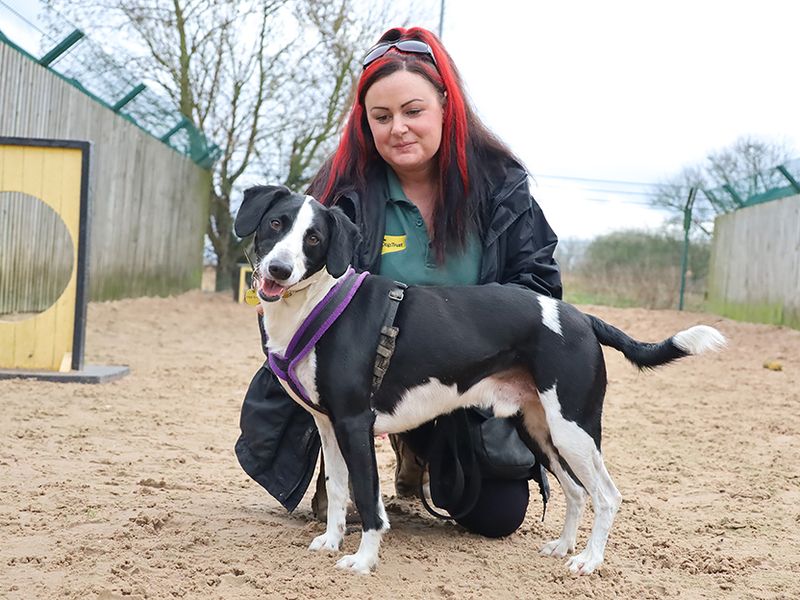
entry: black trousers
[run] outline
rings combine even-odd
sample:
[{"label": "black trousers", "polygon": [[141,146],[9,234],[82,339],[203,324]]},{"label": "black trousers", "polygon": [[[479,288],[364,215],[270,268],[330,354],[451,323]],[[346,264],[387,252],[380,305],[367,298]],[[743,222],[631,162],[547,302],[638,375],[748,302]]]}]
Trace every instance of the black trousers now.
[{"label": "black trousers", "polygon": [[509,535],[518,529],[522,524],[526,515],[529,502],[529,484],[527,480],[517,479],[483,479],[480,493],[474,508],[466,515],[455,520],[462,526],[474,533],[491,538],[497,538]]}]

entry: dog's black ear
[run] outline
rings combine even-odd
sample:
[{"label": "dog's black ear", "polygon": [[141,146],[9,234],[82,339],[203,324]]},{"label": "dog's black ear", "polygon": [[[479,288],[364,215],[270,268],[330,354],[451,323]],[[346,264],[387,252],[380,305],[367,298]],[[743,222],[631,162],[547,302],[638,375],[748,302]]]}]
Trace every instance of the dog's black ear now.
[{"label": "dog's black ear", "polygon": [[235,219],[234,230],[238,237],[243,238],[255,232],[264,214],[276,199],[293,193],[285,186],[271,185],[269,186],[257,186],[246,189],[243,194],[244,198]]},{"label": "dog's black ear", "polygon": [[327,253],[326,266],[328,272],[334,277],[339,277],[345,272],[352,262],[360,235],[358,228],[339,207],[333,207],[328,210],[330,236]]}]

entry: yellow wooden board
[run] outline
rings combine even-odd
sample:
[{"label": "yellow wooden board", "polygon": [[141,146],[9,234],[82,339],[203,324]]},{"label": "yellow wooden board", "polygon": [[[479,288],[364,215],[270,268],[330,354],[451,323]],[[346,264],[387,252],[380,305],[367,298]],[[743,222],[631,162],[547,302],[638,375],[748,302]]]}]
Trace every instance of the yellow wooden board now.
[{"label": "yellow wooden board", "polygon": [[247,275],[252,273],[252,268],[248,265],[240,265],[239,274],[238,299],[238,302],[241,303],[245,301],[245,293],[250,287]]},{"label": "yellow wooden board", "polygon": [[67,359],[72,352],[75,327],[76,287],[78,263],[78,247],[81,211],[82,164],[84,151],[80,148],[0,143],[0,192],[20,192],[39,199],[55,211],[62,219],[71,237],[74,261],[69,280],[61,295],[52,306],[32,318],[13,322],[0,322],[0,368],[56,371],[69,363]]}]

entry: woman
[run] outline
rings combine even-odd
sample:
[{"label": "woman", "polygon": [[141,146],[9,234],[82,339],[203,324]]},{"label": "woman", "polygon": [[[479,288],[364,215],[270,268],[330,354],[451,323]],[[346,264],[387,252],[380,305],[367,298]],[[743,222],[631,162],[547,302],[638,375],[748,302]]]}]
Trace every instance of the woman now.
[{"label": "woman", "polygon": [[[361,229],[362,239],[352,260],[355,268],[387,276],[410,285],[464,285],[497,283],[524,286],[543,294],[561,298],[560,274],[552,255],[558,241],[529,192],[526,172],[511,151],[480,122],[466,99],[458,72],[438,39],[426,29],[390,29],[366,55],[352,110],[337,151],[312,181],[309,192],[325,204],[340,206]],[[460,411],[392,440],[398,457],[397,491],[405,496],[420,488],[421,463],[428,463],[433,501],[469,530],[492,537],[510,534],[522,523],[528,503],[528,478],[542,478],[532,455],[519,459],[527,451],[511,426],[481,427],[489,417],[476,411]],[[311,416],[287,397],[266,366],[257,373],[246,395],[241,418],[242,434],[235,449],[245,471],[292,511],[308,487],[320,446]],[[491,467],[511,447],[515,468]],[[482,441],[476,441],[476,431],[487,433]]]}]

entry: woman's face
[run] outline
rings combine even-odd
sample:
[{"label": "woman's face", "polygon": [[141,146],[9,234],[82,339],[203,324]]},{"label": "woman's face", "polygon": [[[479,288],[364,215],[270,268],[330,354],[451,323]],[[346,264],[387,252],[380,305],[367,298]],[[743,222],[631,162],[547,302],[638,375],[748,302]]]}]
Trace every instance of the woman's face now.
[{"label": "woman's face", "polygon": [[406,71],[398,71],[375,82],[368,90],[365,96],[365,107],[368,121],[377,150],[383,159],[399,174],[421,173],[432,170],[434,158],[440,147],[443,122],[443,108],[440,94],[428,80],[418,74]]}]

